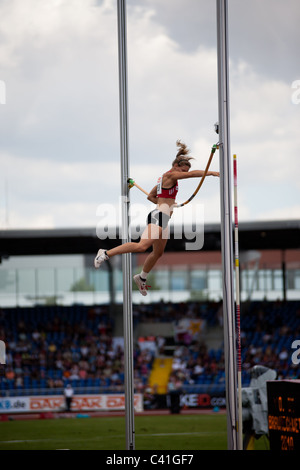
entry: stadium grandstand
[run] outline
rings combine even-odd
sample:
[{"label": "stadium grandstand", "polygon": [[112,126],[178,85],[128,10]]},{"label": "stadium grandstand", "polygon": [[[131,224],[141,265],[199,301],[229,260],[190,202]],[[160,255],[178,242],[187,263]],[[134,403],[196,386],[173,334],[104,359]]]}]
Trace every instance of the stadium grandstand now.
[{"label": "stadium grandstand", "polygon": [[[66,230],[2,230],[0,254],[0,340],[5,343],[6,361],[1,366],[0,397],[8,402],[15,397],[32,397],[63,396],[65,386],[70,382],[77,396],[114,395],[124,393],[124,366],[122,291],[122,273],[120,261],[116,258],[102,270],[94,270],[92,260],[100,244],[94,229]],[[175,387],[180,390],[183,406],[208,408],[225,406],[225,374],[223,345],[222,278],[219,224],[205,226],[203,248],[199,251],[184,251],[184,243],[192,240],[193,232],[178,240],[172,231],[166,252],[149,278],[151,290],[146,298],[133,290],[134,352],[134,379],[135,393],[142,395],[144,409],[166,408],[168,391]],[[264,365],[276,371],[278,378],[300,378],[299,366],[292,362],[292,343],[300,337],[300,221],[240,224],[241,296],[242,380],[243,387],[249,385],[251,369],[256,365]],[[132,255],[133,270],[137,271],[143,262],[143,254]],[[111,242],[109,236],[100,242],[104,248],[109,248]]]}]

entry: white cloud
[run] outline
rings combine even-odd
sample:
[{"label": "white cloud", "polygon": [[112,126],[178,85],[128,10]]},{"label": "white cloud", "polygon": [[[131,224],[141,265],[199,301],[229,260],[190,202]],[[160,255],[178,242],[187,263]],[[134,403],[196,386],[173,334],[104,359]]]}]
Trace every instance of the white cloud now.
[{"label": "white cloud", "polygon": [[2,21],[0,26],[2,61],[3,78],[7,86],[7,103],[4,110],[4,126],[5,136],[4,143],[8,148],[21,149],[24,154],[37,157],[45,156],[60,160],[94,160],[100,156],[103,144],[112,149],[117,149],[112,142],[118,138],[118,98],[116,22],[116,13],[112,7],[113,2],[105,2],[96,9],[94,1],[85,2],[79,1],[40,2],[36,0],[13,0],[0,7]]},{"label": "white cloud", "polygon": [[295,219],[299,220],[300,214],[300,205],[298,204],[292,205],[294,206],[289,205],[285,207],[278,209],[278,208],[263,212],[258,215],[257,219],[262,221],[267,220],[284,220]]},{"label": "white cloud", "polygon": [[297,217],[297,213],[294,209],[294,201],[298,199],[300,186],[297,174],[299,168],[297,147],[298,149],[300,144],[300,138],[297,130],[299,126],[299,115],[291,104],[291,89],[289,84],[281,80],[275,80],[259,74],[248,64],[231,64],[231,145],[232,153],[237,153],[238,175],[238,191],[243,202],[243,207],[240,211],[242,220],[247,220]]},{"label": "white cloud", "polygon": [[[0,153],[0,165],[5,178],[0,180],[0,191],[3,196],[2,201],[7,200],[0,209],[3,213],[2,222],[4,218],[4,212],[8,210],[9,226],[14,227],[38,227],[39,222],[44,227],[54,227],[88,225],[92,227],[95,223],[95,217],[97,205],[106,201],[117,202],[120,191],[120,172],[118,163],[84,162],[61,162],[44,159],[37,159]],[[114,178],[109,177],[112,173]]]},{"label": "white cloud", "polygon": [[[6,84],[6,104],[1,107],[2,115],[0,153],[1,172],[0,191],[4,192],[4,181],[8,184],[10,219],[13,226],[59,226],[94,225],[96,208],[100,202],[118,204],[120,192],[119,121],[117,35],[117,10],[115,1],[77,0],[56,0],[51,2],[12,0],[0,3],[0,54],[1,78]],[[189,49],[181,47],[173,29],[157,15],[158,4],[131,2],[127,10],[129,109],[129,136],[130,176],[149,192],[162,172],[169,169],[176,152],[176,141],[179,137],[187,143],[196,159],[192,167],[204,169],[212,146],[217,139],[213,126],[217,119],[217,58],[215,46],[201,43]],[[291,77],[290,83],[264,73],[248,57],[238,60],[231,58],[230,75],[231,150],[238,155],[238,187],[241,219],[254,220],[263,217],[279,217],[285,214],[296,214],[300,183],[298,178],[299,120],[300,105],[293,105],[291,83],[299,77]],[[219,185],[212,179],[207,179],[197,196],[205,207],[205,220],[219,221]],[[180,183],[180,202],[189,197],[197,185],[195,180]],[[133,203],[145,203],[145,196],[134,187],[130,193]],[[211,169],[219,169],[219,153],[215,154]],[[260,62],[269,51],[257,50]],[[244,41],[251,33],[245,29]],[[231,30],[231,40],[238,40]],[[288,187],[294,196],[288,197]],[[176,2],[177,13],[180,5]]]}]

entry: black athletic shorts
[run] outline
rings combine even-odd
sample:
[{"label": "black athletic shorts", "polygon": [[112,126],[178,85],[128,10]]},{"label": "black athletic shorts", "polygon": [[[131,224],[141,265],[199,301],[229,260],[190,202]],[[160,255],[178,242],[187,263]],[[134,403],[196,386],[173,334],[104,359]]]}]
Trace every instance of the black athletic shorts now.
[{"label": "black athletic shorts", "polygon": [[165,229],[168,225],[169,219],[170,221],[170,217],[169,215],[162,212],[157,209],[154,209],[153,211],[148,214],[147,221],[147,225],[150,224],[154,224]]}]

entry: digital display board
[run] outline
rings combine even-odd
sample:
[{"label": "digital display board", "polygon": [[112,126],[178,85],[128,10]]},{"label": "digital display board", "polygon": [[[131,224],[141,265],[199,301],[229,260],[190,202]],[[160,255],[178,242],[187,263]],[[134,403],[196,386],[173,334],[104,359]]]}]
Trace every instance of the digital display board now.
[{"label": "digital display board", "polygon": [[268,421],[270,445],[270,450],[300,450],[300,380],[282,380],[280,381],[271,381],[267,382],[268,412]]}]

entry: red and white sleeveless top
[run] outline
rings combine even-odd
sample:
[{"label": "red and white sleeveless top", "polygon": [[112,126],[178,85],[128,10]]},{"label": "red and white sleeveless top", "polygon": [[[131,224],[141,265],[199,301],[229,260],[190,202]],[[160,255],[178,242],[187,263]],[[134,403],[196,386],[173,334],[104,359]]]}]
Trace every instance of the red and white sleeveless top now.
[{"label": "red and white sleeveless top", "polygon": [[163,188],[162,185],[163,176],[162,176],[158,178],[157,187],[157,197],[175,199],[177,195],[178,191],[178,181],[176,181],[174,185],[170,188]]}]

